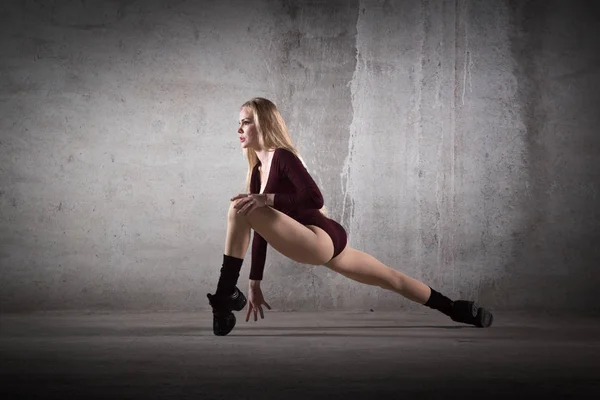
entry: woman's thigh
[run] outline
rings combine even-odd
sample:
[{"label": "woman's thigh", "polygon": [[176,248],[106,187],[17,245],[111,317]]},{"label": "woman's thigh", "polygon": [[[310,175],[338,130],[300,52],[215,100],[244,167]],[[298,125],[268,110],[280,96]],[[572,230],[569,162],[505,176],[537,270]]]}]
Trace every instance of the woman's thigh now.
[{"label": "woman's thigh", "polygon": [[270,244],[277,251],[287,257],[297,262],[306,264],[317,265],[323,265],[330,260],[334,252],[333,242],[327,233],[322,229],[313,225],[304,225],[285,214],[271,207],[262,207],[254,210],[251,214],[241,217],[246,219],[252,228]]}]

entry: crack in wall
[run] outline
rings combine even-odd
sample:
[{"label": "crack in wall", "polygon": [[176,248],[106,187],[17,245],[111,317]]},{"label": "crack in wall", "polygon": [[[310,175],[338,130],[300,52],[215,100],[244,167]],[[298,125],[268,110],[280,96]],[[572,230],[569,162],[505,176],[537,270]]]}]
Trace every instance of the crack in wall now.
[{"label": "crack in wall", "polygon": [[358,5],[356,24],[355,46],[356,60],[355,69],[351,81],[347,83],[347,87],[350,87],[351,91],[352,119],[349,129],[348,152],[344,162],[342,171],[340,174],[340,181],[342,186],[343,196],[341,222],[346,228],[349,242],[352,235],[354,208],[354,200],[350,198],[349,214],[346,218],[346,208],[348,201],[348,194],[351,189],[351,181],[350,177],[351,167],[354,158],[355,148],[355,142],[357,130],[357,117],[359,104],[357,100],[358,82],[357,76],[361,67],[361,60],[359,47],[360,43],[360,32],[359,28],[361,12],[364,14],[363,2],[359,0]]}]

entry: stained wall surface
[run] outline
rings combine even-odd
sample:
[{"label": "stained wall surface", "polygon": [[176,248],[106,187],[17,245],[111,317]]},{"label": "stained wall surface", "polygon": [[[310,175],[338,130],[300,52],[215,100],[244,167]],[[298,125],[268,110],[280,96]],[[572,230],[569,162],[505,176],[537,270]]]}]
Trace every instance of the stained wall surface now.
[{"label": "stained wall surface", "polygon": [[[255,95],[269,98],[278,105],[307,167],[322,190],[329,215],[347,229],[351,245],[455,298],[473,298],[495,309],[583,310],[597,307],[600,257],[600,113],[600,63],[599,6],[590,1],[253,1],[44,2],[12,0],[0,4],[0,312],[52,310],[198,310],[208,308],[205,293],[214,292],[222,260],[230,197],[243,191],[247,169],[237,136],[238,106]],[[278,310],[391,310],[421,307],[395,294],[354,282],[323,267],[296,264],[269,247],[263,289],[268,302]],[[246,289],[250,260],[248,252],[239,285]]]}]

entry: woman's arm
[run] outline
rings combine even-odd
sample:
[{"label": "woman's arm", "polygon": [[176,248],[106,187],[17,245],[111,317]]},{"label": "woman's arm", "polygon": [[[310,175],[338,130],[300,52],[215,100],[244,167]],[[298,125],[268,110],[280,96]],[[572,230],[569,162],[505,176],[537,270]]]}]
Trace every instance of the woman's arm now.
[{"label": "woman's arm", "polygon": [[263,279],[263,273],[265,265],[267,249],[267,241],[254,230],[254,235],[252,244],[251,267],[249,278],[250,280],[259,281]]},{"label": "woman's arm", "polygon": [[[252,243],[251,268],[249,278],[252,281],[259,281],[263,279],[263,273],[265,265],[267,249],[267,241],[254,230],[254,234]],[[257,171],[255,170],[252,175],[250,185],[250,192],[253,194],[257,194],[260,188],[260,184]],[[269,201],[272,203],[272,195],[267,194],[267,205],[269,205]],[[269,200],[270,196],[271,200]]]}]

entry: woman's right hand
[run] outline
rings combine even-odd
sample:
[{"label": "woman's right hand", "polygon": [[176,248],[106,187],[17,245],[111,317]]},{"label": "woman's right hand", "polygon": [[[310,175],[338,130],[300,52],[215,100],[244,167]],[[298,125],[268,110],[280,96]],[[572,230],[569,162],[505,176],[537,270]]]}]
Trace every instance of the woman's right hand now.
[{"label": "woman's right hand", "polygon": [[260,281],[251,280],[249,285],[248,298],[248,310],[246,316],[246,322],[248,322],[250,317],[250,313],[254,313],[254,321],[257,321],[257,311],[260,312],[261,319],[264,319],[264,315],[262,307],[263,303],[271,311],[271,307],[265,300],[263,296],[262,291],[260,287]]}]

